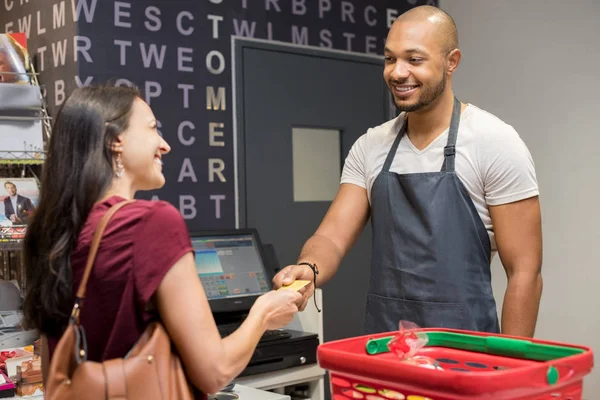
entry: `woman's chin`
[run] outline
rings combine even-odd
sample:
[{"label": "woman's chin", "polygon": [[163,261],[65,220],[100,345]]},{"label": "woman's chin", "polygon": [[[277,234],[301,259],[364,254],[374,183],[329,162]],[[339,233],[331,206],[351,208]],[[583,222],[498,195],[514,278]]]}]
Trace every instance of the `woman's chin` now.
[{"label": "woman's chin", "polygon": [[159,179],[157,180],[156,185],[153,189],[160,189],[165,186],[166,181],[165,177],[161,174]]},{"label": "woman's chin", "polygon": [[160,176],[154,179],[154,180],[143,185],[139,185],[142,186],[137,190],[144,191],[148,191],[160,189],[165,185],[166,181],[163,175],[161,173]]}]

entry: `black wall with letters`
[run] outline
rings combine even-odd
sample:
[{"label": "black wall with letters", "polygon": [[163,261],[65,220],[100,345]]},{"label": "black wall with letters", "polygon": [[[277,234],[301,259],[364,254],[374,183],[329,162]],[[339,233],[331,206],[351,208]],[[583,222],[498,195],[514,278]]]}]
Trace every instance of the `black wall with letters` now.
[{"label": "black wall with letters", "polygon": [[115,1],[111,0],[1,0],[0,5],[0,30],[8,32],[27,32],[29,52],[34,57],[52,115],[74,87],[111,80],[124,84],[133,83],[141,89],[160,122],[159,130],[172,147],[171,153],[164,157],[164,172],[168,183],[161,190],[138,194],[139,198],[167,200],[180,210],[190,230],[235,228],[234,151],[232,100],[232,72],[231,39],[232,35],[358,52],[382,54],[387,31],[394,18],[410,8],[424,4],[438,5],[434,0],[194,0],[174,1],[146,0]]}]

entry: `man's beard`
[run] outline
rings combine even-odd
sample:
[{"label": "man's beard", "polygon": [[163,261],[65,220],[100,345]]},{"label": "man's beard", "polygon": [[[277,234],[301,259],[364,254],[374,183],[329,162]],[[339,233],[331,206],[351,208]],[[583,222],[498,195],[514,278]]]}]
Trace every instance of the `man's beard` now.
[{"label": "man's beard", "polygon": [[414,112],[422,110],[428,107],[443,94],[446,84],[446,78],[445,74],[444,74],[438,84],[425,90],[423,90],[421,95],[418,100],[415,104],[406,104],[402,105],[395,101],[397,109],[401,112]]}]

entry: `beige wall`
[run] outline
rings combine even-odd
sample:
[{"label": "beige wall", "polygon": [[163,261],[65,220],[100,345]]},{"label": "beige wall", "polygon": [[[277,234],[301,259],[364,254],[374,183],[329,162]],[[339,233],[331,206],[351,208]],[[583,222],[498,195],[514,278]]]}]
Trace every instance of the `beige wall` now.
[{"label": "beige wall", "polygon": [[[530,149],[534,158],[541,192],[544,242],[544,290],[536,337],[582,344],[600,351],[600,263],[594,254],[600,246],[600,213],[597,207],[600,189],[600,0],[502,0],[440,0],[440,7],[452,15],[458,26],[463,59],[454,83],[456,93],[461,100],[471,102],[493,113],[515,127]],[[507,281],[497,259],[493,267],[494,290],[500,307]],[[585,382],[585,398],[600,399],[600,367]]]}]

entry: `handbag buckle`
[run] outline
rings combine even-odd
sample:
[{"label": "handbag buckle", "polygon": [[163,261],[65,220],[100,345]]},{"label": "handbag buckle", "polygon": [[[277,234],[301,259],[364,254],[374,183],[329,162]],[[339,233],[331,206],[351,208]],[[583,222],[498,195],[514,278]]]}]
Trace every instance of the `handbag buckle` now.
[{"label": "handbag buckle", "polygon": [[71,322],[73,322],[78,325],[79,325],[79,320],[81,309],[80,304],[80,300],[78,297],[75,301],[71,315]]}]

